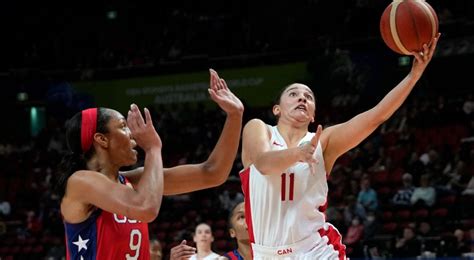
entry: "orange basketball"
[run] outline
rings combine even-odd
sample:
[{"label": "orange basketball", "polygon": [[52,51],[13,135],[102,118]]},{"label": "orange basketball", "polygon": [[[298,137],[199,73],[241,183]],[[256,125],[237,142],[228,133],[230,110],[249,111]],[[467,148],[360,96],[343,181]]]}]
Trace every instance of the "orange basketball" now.
[{"label": "orange basketball", "polygon": [[431,6],[425,0],[394,0],[385,10],[382,15],[380,22],[380,27],[381,35],[384,41],[389,48],[398,53],[407,55],[415,51],[422,51],[423,44],[428,44],[438,32],[438,20],[437,15]]}]

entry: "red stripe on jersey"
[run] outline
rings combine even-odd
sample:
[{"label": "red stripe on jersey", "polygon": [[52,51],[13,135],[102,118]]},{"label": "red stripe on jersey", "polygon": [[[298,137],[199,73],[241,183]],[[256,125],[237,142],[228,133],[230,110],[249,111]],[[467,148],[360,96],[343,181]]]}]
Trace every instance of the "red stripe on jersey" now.
[{"label": "red stripe on jersey", "polygon": [[322,228],[318,230],[318,232],[321,236],[321,237],[325,236],[329,239],[327,244],[329,245],[333,245],[334,250],[338,251],[339,255],[339,260],[343,260],[346,259],[346,253],[345,251],[346,247],[342,242],[342,237],[338,230],[333,227],[333,226],[329,224],[329,226],[328,230],[326,230]]},{"label": "red stripe on jersey", "polygon": [[326,199],[326,201],[323,205],[319,206],[318,210],[322,213],[326,214],[325,213],[325,212],[327,209],[328,205],[328,201]]},{"label": "red stripe on jersey", "polygon": [[66,260],[69,260],[70,259],[70,255],[69,250],[70,250],[68,246],[68,243],[67,232],[65,232],[65,237],[66,253]]},{"label": "red stripe on jersey", "polygon": [[283,173],[281,175],[281,201],[285,201],[286,195],[286,175],[287,174]]},{"label": "red stripe on jersey", "polygon": [[327,219],[326,212],[328,206],[328,202],[326,198],[326,202],[322,205],[318,207],[318,209],[322,214],[323,212],[324,217],[324,221],[328,220]]},{"label": "red stripe on jersey", "polygon": [[[245,208],[245,218],[248,228],[250,244],[255,242],[253,228],[252,221],[250,197],[250,186],[249,188],[250,182],[250,167],[240,172],[240,176],[242,185],[242,190],[244,194]],[[253,257],[253,252],[251,249],[252,255]]]},{"label": "red stripe on jersey", "polygon": [[292,174],[289,174],[290,181],[289,194],[289,200],[292,201],[293,201],[294,189],[294,173],[290,173]]}]

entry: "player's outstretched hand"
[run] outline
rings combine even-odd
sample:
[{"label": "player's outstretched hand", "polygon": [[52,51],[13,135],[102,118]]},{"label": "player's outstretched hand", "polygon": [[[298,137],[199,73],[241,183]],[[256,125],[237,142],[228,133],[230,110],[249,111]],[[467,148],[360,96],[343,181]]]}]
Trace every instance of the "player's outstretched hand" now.
[{"label": "player's outstretched hand", "polygon": [[229,116],[234,114],[241,115],[243,114],[244,107],[241,101],[231,92],[226,83],[224,79],[220,78],[216,71],[209,69],[210,73],[210,87],[208,90],[211,97]]},{"label": "player's outstretched hand", "polygon": [[413,52],[412,54],[415,58],[412,66],[411,73],[419,78],[431,60],[435,52],[437,44],[441,34],[439,32],[431,41],[430,43],[427,43],[423,45],[423,50],[420,52]]}]

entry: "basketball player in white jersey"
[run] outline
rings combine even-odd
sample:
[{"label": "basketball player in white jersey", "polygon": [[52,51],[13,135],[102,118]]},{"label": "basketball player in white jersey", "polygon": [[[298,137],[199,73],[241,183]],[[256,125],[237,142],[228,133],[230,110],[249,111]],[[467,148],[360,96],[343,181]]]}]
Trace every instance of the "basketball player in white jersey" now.
[{"label": "basketball player in white jersey", "polygon": [[326,222],[325,213],[328,191],[327,178],[337,158],[360,143],[400,107],[419,79],[433,56],[439,36],[438,34],[429,45],[425,44],[422,52],[412,54],[415,56],[410,73],[373,108],[358,115],[346,122],[329,127],[324,130],[319,125],[316,133],[307,132],[309,124],[314,122],[315,110],[315,98],[311,89],[306,85],[295,83],[286,87],[280,96],[280,100],[273,108],[273,113],[278,119],[277,126],[269,126],[257,118],[248,122],[243,130],[242,157],[244,168],[240,175],[245,196],[246,217],[253,254],[255,260],[277,259],[346,259],[345,247],[341,242],[341,236],[335,227]]}]

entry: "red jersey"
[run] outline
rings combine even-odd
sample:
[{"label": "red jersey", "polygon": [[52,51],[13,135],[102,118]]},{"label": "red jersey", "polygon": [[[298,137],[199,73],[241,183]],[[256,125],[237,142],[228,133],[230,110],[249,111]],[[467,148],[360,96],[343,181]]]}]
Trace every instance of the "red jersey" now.
[{"label": "red jersey", "polygon": [[[134,259],[145,260],[150,259],[149,244],[148,224],[99,209],[96,209],[89,218],[81,223],[73,224],[64,222],[66,234],[66,239],[67,259],[89,260],[104,259],[125,259],[129,260]],[[119,175],[120,182],[124,185],[129,183],[123,176]]]}]

